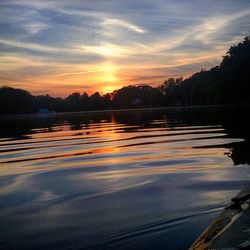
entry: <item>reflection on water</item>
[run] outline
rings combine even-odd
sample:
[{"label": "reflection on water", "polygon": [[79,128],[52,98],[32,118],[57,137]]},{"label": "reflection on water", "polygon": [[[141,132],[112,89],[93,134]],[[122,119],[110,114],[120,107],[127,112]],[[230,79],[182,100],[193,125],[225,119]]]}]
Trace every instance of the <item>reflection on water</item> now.
[{"label": "reflection on water", "polygon": [[247,110],[229,108],[223,109],[169,110],[90,115],[84,114],[71,114],[45,118],[1,120],[0,128],[0,249],[154,249],[186,249],[235,194],[244,186],[249,179],[250,146],[249,123],[245,117]]}]

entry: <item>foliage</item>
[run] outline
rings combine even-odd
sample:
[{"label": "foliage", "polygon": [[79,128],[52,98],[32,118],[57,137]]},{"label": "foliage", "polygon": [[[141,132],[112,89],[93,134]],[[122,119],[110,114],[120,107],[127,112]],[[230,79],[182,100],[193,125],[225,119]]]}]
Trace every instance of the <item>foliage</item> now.
[{"label": "foliage", "polygon": [[0,89],[0,114],[4,114],[6,113],[10,114],[23,113],[30,113],[34,112],[34,97],[28,92],[24,90],[20,89],[16,89],[4,86]]},{"label": "foliage", "polygon": [[124,87],[112,93],[113,98],[112,100],[112,104],[114,108],[120,108],[151,107],[160,106],[162,98],[162,95],[159,89],[151,87],[152,86],[144,85],[137,86],[129,85],[131,86]]},{"label": "foliage", "polygon": [[171,106],[196,105],[219,104],[230,104],[249,103],[250,79],[249,71],[250,61],[250,37],[246,37],[242,42],[237,45],[230,48],[224,57],[220,65],[207,70],[203,69],[184,80],[181,78],[174,79],[172,77],[156,88],[146,85],[130,85],[117,90],[112,93],[101,96],[98,91],[90,96],[84,92],[82,94],[78,92],[71,94],[64,99],[58,97],[55,98],[48,95],[40,96],[32,96],[28,91],[3,86],[0,90],[0,114],[8,114],[29,113],[38,112],[39,109],[46,109],[51,111],[62,112],[109,109],[114,108],[129,108],[148,107]]}]

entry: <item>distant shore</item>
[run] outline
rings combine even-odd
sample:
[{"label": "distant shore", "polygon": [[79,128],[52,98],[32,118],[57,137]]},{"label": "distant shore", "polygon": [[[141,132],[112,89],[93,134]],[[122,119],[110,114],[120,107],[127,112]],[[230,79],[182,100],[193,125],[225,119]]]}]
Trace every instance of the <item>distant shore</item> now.
[{"label": "distant shore", "polygon": [[250,107],[250,104],[226,104],[222,105],[200,105],[180,106],[160,107],[156,107],[148,108],[150,107],[142,108],[132,108],[126,109],[128,108],[120,109],[112,109],[98,110],[82,111],[66,112],[50,113],[40,114],[36,113],[28,114],[10,114],[0,115],[0,120],[30,119],[35,118],[44,118],[57,117],[61,117],[67,115],[81,115],[102,114],[107,114],[129,112],[142,112],[146,111],[146,112],[150,111],[173,110],[183,110],[214,108],[222,108],[243,107]]}]

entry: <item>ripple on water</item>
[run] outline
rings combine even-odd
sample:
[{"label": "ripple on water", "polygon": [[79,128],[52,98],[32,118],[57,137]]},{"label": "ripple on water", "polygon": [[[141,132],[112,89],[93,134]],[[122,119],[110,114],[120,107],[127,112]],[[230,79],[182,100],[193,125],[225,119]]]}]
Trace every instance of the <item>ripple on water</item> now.
[{"label": "ripple on water", "polygon": [[[233,167],[233,163],[230,157],[233,144],[243,142],[242,138],[230,138],[222,125],[190,126],[173,120],[166,123],[165,117],[151,121],[151,125],[129,124],[106,120],[78,124],[81,128],[72,130],[71,123],[64,121],[55,121],[50,128],[36,126],[23,138],[15,139],[7,137],[0,139],[0,220],[1,224],[0,229],[4,229],[1,241],[9,247],[31,249],[35,246],[51,249],[139,249],[154,249],[167,249],[178,249],[177,246],[186,246],[190,243],[195,232],[205,227],[205,223],[225,206],[229,197],[244,184],[244,178]],[[13,227],[15,230],[15,239],[11,240]],[[180,239],[186,232],[186,238]],[[175,238],[180,238],[179,243]]]}]

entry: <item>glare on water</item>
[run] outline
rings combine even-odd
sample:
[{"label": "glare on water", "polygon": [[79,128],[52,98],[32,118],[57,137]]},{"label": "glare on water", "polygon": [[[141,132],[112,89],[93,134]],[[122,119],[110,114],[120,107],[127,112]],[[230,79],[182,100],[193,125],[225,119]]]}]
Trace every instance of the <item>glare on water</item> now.
[{"label": "glare on water", "polygon": [[204,113],[202,117],[194,115],[163,111],[107,113],[91,115],[83,114],[69,114],[43,118],[32,118],[1,121],[0,158],[0,240],[4,249],[151,249],[186,249],[235,194],[245,185],[249,178],[248,160],[245,153],[249,148],[248,140],[249,136],[245,127],[238,131],[224,119],[208,119]]}]

